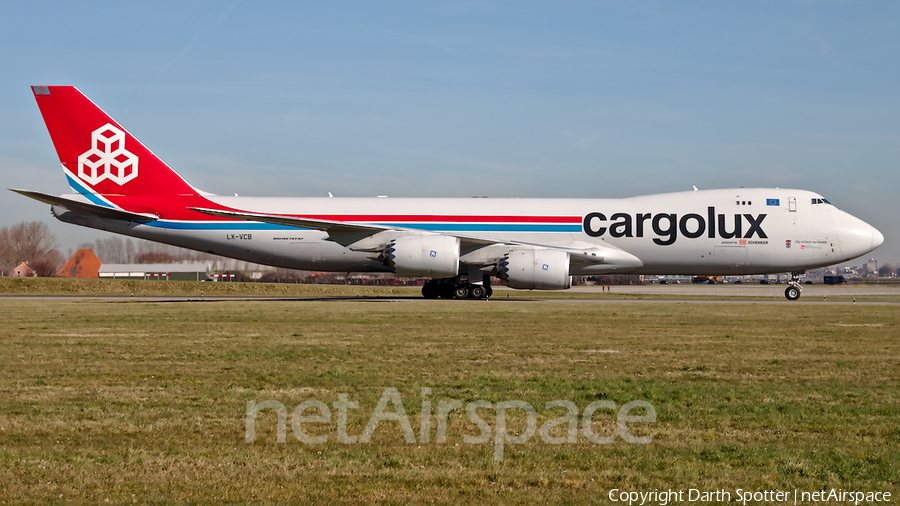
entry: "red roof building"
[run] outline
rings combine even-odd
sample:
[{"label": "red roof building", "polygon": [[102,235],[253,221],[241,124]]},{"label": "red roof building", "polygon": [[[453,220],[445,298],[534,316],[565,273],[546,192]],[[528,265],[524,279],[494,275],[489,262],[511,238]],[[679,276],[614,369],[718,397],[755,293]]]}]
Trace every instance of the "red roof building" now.
[{"label": "red roof building", "polygon": [[98,274],[102,263],[92,250],[88,249],[79,249],[68,261],[56,275],[60,277],[79,278],[98,278]]}]

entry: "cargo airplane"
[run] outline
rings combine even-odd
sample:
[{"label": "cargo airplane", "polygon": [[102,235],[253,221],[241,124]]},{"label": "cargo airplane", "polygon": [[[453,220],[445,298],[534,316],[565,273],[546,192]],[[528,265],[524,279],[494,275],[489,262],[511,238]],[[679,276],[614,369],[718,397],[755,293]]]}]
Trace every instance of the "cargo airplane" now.
[{"label": "cargo airplane", "polygon": [[73,193],[58,196],[26,190],[12,190],[50,205],[54,216],[64,222],[262,264],[293,269],[344,272],[385,272],[403,276],[432,278],[421,289],[425,298],[481,298],[490,296],[492,276],[506,281],[511,288],[553,290],[570,288],[572,275],[636,274],[743,275],[789,272],[793,275],[784,296],[796,301],[802,289],[798,279],[805,270],[840,263],[870,252],[884,241],[877,229],[836,207],[816,192],[788,189],[729,189],[693,191],[616,199],[366,198],[271,198],[216,195],[196,189],[73,86],[33,86],[33,92]]}]

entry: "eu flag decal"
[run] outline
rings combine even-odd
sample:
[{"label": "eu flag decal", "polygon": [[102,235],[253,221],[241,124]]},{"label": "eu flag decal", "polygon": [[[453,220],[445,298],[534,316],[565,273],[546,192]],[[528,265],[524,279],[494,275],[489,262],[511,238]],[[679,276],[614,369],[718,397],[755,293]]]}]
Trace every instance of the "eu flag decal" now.
[{"label": "eu flag decal", "polygon": [[780,206],[780,200],[778,199],[766,199],[766,205],[769,206]]}]

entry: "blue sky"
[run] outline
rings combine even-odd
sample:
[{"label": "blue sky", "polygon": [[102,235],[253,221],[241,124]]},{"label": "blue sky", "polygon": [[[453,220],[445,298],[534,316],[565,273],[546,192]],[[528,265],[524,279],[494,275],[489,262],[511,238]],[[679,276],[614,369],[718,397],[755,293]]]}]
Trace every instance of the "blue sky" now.
[{"label": "blue sky", "polygon": [[[5,186],[63,193],[68,189],[28,85],[73,84],[83,91],[197,187],[220,194],[374,196],[615,197],[703,188],[778,186],[816,190],[843,209],[877,226],[887,238],[875,255],[881,262],[900,263],[897,189],[900,184],[900,4],[892,2],[440,2],[151,2],[9,2],[0,21],[0,171]],[[0,226],[33,219],[48,220],[64,249],[103,234],[55,222],[43,205],[8,192],[0,197]]]}]

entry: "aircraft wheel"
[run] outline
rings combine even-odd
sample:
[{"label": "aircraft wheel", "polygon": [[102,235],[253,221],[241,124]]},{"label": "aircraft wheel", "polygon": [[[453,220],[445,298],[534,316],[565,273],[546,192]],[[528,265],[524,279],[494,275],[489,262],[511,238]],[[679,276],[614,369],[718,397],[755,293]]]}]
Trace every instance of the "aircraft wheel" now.
[{"label": "aircraft wheel", "polygon": [[486,293],[485,287],[481,285],[472,285],[470,292],[472,298],[477,299],[481,299],[485,297]]},{"label": "aircraft wheel", "polygon": [[789,300],[796,300],[800,298],[801,292],[799,288],[794,286],[789,286],[785,291],[785,297]]},{"label": "aircraft wheel", "polygon": [[454,291],[453,296],[458,299],[465,299],[469,297],[470,291],[469,287],[465,284],[461,284],[456,286]]},{"label": "aircraft wheel", "polygon": [[438,296],[442,298],[448,299],[454,297],[454,285],[447,283],[442,283],[437,285],[438,291]]},{"label": "aircraft wheel", "polygon": [[439,291],[437,285],[432,281],[428,281],[423,285],[422,290],[422,294],[424,298],[429,299],[436,299],[439,295]]}]

